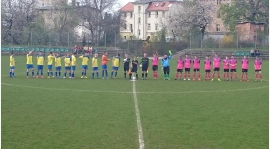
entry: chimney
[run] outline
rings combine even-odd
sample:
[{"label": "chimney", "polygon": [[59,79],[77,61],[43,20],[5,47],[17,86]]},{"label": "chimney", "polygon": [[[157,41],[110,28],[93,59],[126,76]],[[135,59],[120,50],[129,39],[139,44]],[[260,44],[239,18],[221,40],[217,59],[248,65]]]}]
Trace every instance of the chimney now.
[{"label": "chimney", "polygon": [[76,4],[76,0],[72,0],[72,6],[75,6]]},{"label": "chimney", "polygon": [[80,4],[80,2],[77,2],[77,6],[81,5]]}]

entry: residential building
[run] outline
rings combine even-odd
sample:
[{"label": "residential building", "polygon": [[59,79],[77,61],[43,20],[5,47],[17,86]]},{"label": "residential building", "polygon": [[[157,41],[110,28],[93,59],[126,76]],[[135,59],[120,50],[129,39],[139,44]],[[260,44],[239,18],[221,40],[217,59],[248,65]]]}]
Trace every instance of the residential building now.
[{"label": "residential building", "polygon": [[236,27],[238,32],[238,36],[241,41],[256,41],[256,39],[259,33],[263,31],[264,31],[264,23],[255,23],[257,24],[250,22],[241,22],[239,23],[238,23]]},{"label": "residential building", "polygon": [[37,0],[37,7],[40,7],[53,6],[61,5],[63,3],[67,4],[68,0]]},{"label": "residential building", "polygon": [[166,1],[166,0],[161,1],[155,0],[157,1],[153,1],[145,0],[147,1],[142,1],[130,2],[128,3],[120,9],[121,17],[126,22],[120,30],[120,36],[125,40],[129,40],[132,38],[134,38],[142,40],[151,39],[155,37],[157,32],[161,30],[162,29],[161,24],[162,20],[164,20],[171,6],[179,2],[175,0]]}]

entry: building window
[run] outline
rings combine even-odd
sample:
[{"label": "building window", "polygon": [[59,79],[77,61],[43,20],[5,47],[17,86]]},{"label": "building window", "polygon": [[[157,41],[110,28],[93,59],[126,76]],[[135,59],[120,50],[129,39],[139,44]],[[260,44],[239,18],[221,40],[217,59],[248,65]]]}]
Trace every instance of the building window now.
[{"label": "building window", "polygon": [[217,4],[220,4],[220,0],[217,0]]},{"label": "building window", "polygon": [[126,36],[124,36],[124,40],[126,40]]},{"label": "building window", "polygon": [[140,37],[140,30],[138,30],[138,34]]},{"label": "building window", "polygon": [[138,12],[142,11],[141,10],[141,6],[138,6]]},{"label": "building window", "polygon": [[148,16],[150,19],[151,15],[151,12],[148,12]]},{"label": "building window", "polygon": [[148,26],[148,30],[151,30],[151,24],[149,22]]},{"label": "building window", "polygon": [[42,6],[44,6],[44,3],[42,3]]},{"label": "building window", "polygon": [[130,28],[131,32],[133,32],[133,28],[132,24],[130,24]]},{"label": "building window", "polygon": [[158,30],[158,24],[155,24],[155,30]]},{"label": "building window", "polygon": [[132,18],[133,14],[134,13],[130,12],[130,18]]},{"label": "building window", "polygon": [[220,30],[220,24],[216,24],[216,31],[219,32]]},{"label": "building window", "polygon": [[127,29],[127,25],[125,23],[124,25],[124,29]]},{"label": "building window", "polygon": [[165,15],[165,11],[162,11],[162,16],[164,19]]},{"label": "building window", "polygon": [[158,10],[156,13],[156,19],[158,16]]},{"label": "building window", "polygon": [[141,21],[141,18],[138,18],[138,22],[140,25]]},{"label": "building window", "polygon": [[125,16],[123,17],[126,17],[126,13],[122,14]]}]

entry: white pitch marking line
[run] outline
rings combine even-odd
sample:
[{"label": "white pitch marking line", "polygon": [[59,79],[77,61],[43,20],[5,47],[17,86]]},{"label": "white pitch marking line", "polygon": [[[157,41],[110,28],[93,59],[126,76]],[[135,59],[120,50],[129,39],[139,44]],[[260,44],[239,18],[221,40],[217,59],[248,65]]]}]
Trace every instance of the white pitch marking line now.
[{"label": "white pitch marking line", "polygon": [[[38,87],[28,86],[12,84],[4,83],[0,83],[3,85],[12,86],[28,88],[39,89],[47,90],[58,91],[67,91],[84,92],[101,93],[112,93],[129,94],[134,93],[132,92],[125,92],[111,91],[107,91],[89,90],[84,90],[68,89],[50,88]],[[169,93],[176,94],[181,94],[196,93],[200,93],[217,92],[229,92],[242,91],[253,90],[265,88],[267,88],[270,86],[263,86],[259,87],[250,88],[242,89],[228,90],[224,90],[206,91],[186,91],[180,92],[182,91],[176,92],[150,92],[136,92],[136,94],[171,94]]]},{"label": "white pitch marking line", "polygon": [[143,133],[141,121],[140,114],[139,110],[137,96],[136,87],[135,80],[133,83],[133,94],[134,98],[133,98],[134,100],[135,110],[137,121],[138,133],[139,145],[139,149],[144,149],[144,144]]}]

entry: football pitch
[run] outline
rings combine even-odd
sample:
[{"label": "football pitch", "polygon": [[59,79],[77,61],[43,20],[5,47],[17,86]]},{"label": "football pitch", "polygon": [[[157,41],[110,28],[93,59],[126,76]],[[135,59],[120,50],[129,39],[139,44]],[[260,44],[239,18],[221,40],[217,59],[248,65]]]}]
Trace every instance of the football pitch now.
[{"label": "football pitch", "polygon": [[[134,82],[124,79],[122,65],[119,71],[118,78],[106,80],[98,79],[91,79],[91,68],[87,72],[88,79],[80,79],[82,66],[78,66],[75,75],[76,79],[47,79],[47,65],[44,70],[45,79],[26,78],[25,72],[26,68],[26,56],[15,56],[16,63],[15,70],[15,78],[9,78],[9,56],[1,56],[2,128],[2,149],[27,149],[31,148],[48,149],[52,148],[107,149],[207,149],[268,149],[269,137],[268,133],[269,103],[269,61],[264,60],[262,66],[263,82],[254,82],[254,75],[253,60],[250,61],[249,74],[250,82],[230,81],[187,81],[173,80],[176,69],[176,59],[171,60],[171,81],[164,81],[162,71],[159,69],[159,80],[153,80],[151,69],[147,80],[141,80],[141,70],[139,70],[139,80]],[[240,78],[240,62],[238,62],[238,78]],[[35,68],[36,70],[36,58],[33,58]],[[99,66],[99,75],[101,77],[101,66]],[[62,77],[64,71],[62,65]],[[204,76],[201,70],[202,80]],[[109,66],[109,76],[111,70]],[[82,62],[77,60],[80,65]]]}]

